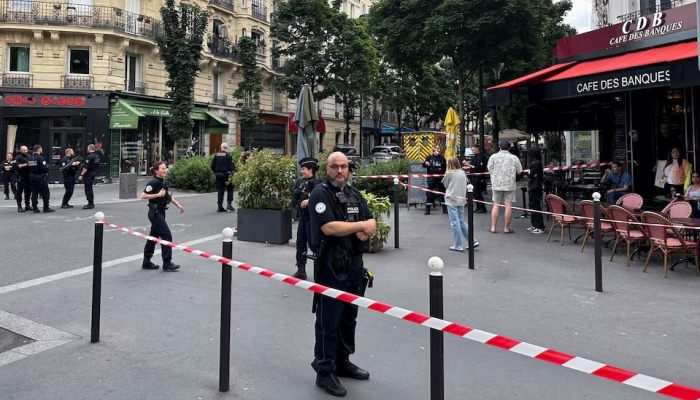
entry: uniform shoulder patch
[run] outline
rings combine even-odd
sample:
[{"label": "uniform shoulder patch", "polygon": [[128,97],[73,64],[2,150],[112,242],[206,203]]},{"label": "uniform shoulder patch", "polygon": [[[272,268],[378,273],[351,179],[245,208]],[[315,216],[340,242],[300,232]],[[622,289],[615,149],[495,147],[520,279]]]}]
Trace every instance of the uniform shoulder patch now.
[{"label": "uniform shoulder patch", "polygon": [[145,187],[146,192],[149,192],[153,190],[153,187],[151,185],[147,185],[146,189]]},{"label": "uniform shoulder patch", "polygon": [[320,214],[321,213],[325,212],[326,208],[326,206],[324,203],[320,202],[318,203],[317,203],[315,207],[315,211]]}]

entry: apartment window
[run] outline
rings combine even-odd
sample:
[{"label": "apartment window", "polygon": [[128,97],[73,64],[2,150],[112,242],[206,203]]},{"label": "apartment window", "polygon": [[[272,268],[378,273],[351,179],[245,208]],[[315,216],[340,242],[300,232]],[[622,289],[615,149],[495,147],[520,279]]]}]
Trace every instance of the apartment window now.
[{"label": "apartment window", "polygon": [[242,31],[242,37],[246,37],[246,33],[247,33],[245,28],[243,28]]},{"label": "apartment window", "polygon": [[87,49],[69,49],[69,65],[68,69],[70,74],[79,74],[86,75],[90,74],[90,51]]},{"label": "apartment window", "polygon": [[351,143],[354,147],[355,143],[356,137],[356,132],[352,132],[351,135]]},{"label": "apartment window", "polygon": [[362,8],[362,14],[364,15],[368,14],[368,9],[367,5],[363,5]]},{"label": "apartment window", "polygon": [[213,90],[213,94],[215,98],[217,98],[221,96],[223,92],[223,81],[222,77],[220,73],[214,73],[212,76]]},{"label": "apartment window", "polygon": [[337,131],[336,130],[335,137],[335,143],[338,144],[342,143],[341,140],[341,132]]},{"label": "apartment window", "polygon": [[241,4],[243,8],[247,7],[246,0],[241,0]]},{"label": "apartment window", "polygon": [[322,100],[316,102],[317,114],[320,116],[322,116],[323,110],[323,104]]},{"label": "apartment window", "polygon": [[350,16],[351,18],[355,18],[355,6],[352,4],[350,4]]},{"label": "apartment window", "polygon": [[259,43],[263,43],[263,35],[260,33],[255,31],[251,31],[251,38],[254,40]]},{"label": "apartment window", "polygon": [[9,51],[9,55],[8,60],[9,62],[8,71],[13,72],[29,72],[30,47],[28,46],[18,45],[20,46],[10,46]]}]

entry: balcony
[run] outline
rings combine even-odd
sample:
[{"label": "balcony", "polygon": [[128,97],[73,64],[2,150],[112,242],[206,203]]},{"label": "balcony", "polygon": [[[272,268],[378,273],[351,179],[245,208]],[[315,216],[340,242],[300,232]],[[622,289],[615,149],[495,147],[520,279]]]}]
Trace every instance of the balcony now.
[{"label": "balcony", "polygon": [[262,3],[255,1],[253,1],[251,11],[251,16],[256,19],[264,22],[268,22],[268,12],[267,7],[262,5]]},{"label": "balcony", "polygon": [[62,87],[66,89],[92,89],[93,83],[93,77],[89,75],[63,75],[61,78],[63,85]]},{"label": "balcony", "polygon": [[0,23],[13,24],[43,25],[65,27],[88,28],[112,30],[146,38],[153,40],[162,32],[162,22],[151,18],[112,7],[72,4],[25,1],[15,0],[11,1],[0,1]]},{"label": "balcony", "polygon": [[284,105],[286,104],[277,101],[273,103],[273,111],[278,112],[284,112]]},{"label": "balcony", "polygon": [[134,81],[126,80],[125,83],[125,91],[128,92],[141,94],[145,95],[147,91],[147,83],[143,82]]},{"label": "balcony", "polygon": [[661,0],[661,4],[646,8],[630,13],[618,16],[618,19],[622,22],[639,18],[641,16],[649,15],[664,11],[681,5],[681,0]]},{"label": "balcony", "polygon": [[272,70],[276,72],[283,73],[286,71],[286,61],[282,59],[278,58],[272,58],[271,60],[271,64]]},{"label": "balcony", "polygon": [[33,78],[32,74],[26,73],[2,73],[2,87],[32,87]]},{"label": "balcony", "polygon": [[226,104],[226,95],[214,94],[213,93],[212,100],[212,104],[220,105],[225,106]]},{"label": "balcony", "polygon": [[232,12],[234,12],[235,9],[233,0],[209,0],[209,4],[213,5],[213,6]]},{"label": "balcony", "polygon": [[250,98],[246,98],[245,100],[244,98],[243,105],[245,107],[247,107],[253,110],[258,110],[260,109],[260,105],[259,102],[254,100]]},{"label": "balcony", "polygon": [[256,48],[256,55],[259,56],[264,57],[266,53],[265,50],[265,46],[263,42],[258,42]]},{"label": "balcony", "polygon": [[227,39],[219,38],[215,38],[208,44],[211,54],[214,56],[226,59],[231,61],[238,62],[239,60],[239,55],[238,46],[232,42]]}]

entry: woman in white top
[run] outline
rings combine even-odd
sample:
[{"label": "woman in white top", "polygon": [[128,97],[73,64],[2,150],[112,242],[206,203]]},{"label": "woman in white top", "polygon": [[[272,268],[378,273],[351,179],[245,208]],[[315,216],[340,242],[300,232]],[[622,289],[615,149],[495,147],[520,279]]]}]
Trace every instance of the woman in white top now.
[{"label": "woman in white top", "polygon": [[[462,234],[467,241],[469,228],[464,218],[466,200],[464,197],[467,191],[467,178],[465,173],[460,167],[459,160],[455,157],[451,157],[447,159],[446,174],[442,181],[446,188],[445,193],[445,201],[451,226],[455,244],[449,248],[454,251],[463,251],[462,240]],[[479,247],[478,241],[474,238],[473,248]]]},{"label": "woman in white top", "polygon": [[684,197],[686,201],[691,201],[695,202],[693,205],[693,217],[696,218],[700,217],[700,175],[696,172],[692,172],[692,183],[685,192]]},{"label": "woman in white top", "polygon": [[681,154],[680,150],[677,148],[673,148],[669,155],[662,177],[664,184],[666,194],[674,195],[674,193],[685,193],[685,188],[690,187],[692,166]]}]

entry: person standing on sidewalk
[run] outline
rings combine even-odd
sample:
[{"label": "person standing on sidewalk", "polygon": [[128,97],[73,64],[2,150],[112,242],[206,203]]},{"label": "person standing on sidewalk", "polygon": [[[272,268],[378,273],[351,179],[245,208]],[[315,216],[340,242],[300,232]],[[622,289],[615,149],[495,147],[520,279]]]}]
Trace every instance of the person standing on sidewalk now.
[{"label": "person standing on sidewalk", "polygon": [[85,160],[85,163],[79,175],[78,180],[84,182],[86,198],[89,203],[82,208],[84,209],[94,209],[94,198],[93,185],[96,173],[96,169],[99,163],[99,157],[95,152],[95,144],[90,144],[87,148],[87,152],[88,154]]},{"label": "person standing on sidewalk", "polygon": [[[17,202],[18,212],[32,211],[30,204],[31,196],[29,177],[30,176],[28,166],[28,148],[25,146],[20,146],[20,153],[15,156],[13,167],[17,173],[18,179],[17,190],[15,198]],[[24,194],[25,209],[22,208],[22,198]]]},{"label": "person standing on sidewalk", "polygon": [[518,157],[509,152],[511,145],[510,141],[504,140],[499,143],[500,151],[489,158],[487,166],[490,173],[492,190],[492,202],[494,203],[491,214],[491,224],[490,233],[497,233],[496,226],[499,217],[500,209],[499,204],[505,204],[504,220],[505,220],[503,233],[508,235],[515,232],[509,227],[512,219],[512,204],[515,200],[516,183],[518,175],[523,168]]},{"label": "person standing on sidewalk", "polygon": [[488,161],[486,156],[480,152],[479,146],[473,146],[472,151],[474,155],[471,165],[473,167],[471,172],[478,174],[473,177],[472,181],[474,184],[474,192],[473,192],[475,203],[475,213],[487,213],[487,210],[485,206],[483,194],[486,190],[486,178],[485,173],[488,173],[487,166]]},{"label": "person standing on sidewalk", "polygon": [[[211,170],[214,172],[216,181],[217,192],[217,212],[235,211],[232,206],[233,196],[233,186],[229,179],[235,171],[235,168],[232,156],[228,151],[228,143],[222,143],[220,147],[220,152],[216,153],[211,162]],[[226,191],[227,201],[227,209],[223,208],[224,191]]]},{"label": "person standing on sidewalk", "polygon": [[10,187],[14,198],[16,195],[16,173],[13,168],[13,157],[12,152],[8,152],[6,156],[6,160],[2,162],[2,166],[0,172],[2,176],[4,187],[5,201],[10,199],[9,195]]},{"label": "person standing on sidewalk", "polygon": [[541,234],[545,233],[545,227],[542,213],[542,209],[543,185],[544,181],[543,176],[543,166],[539,149],[535,148],[531,148],[528,152],[528,156],[532,161],[530,167],[528,187],[528,206],[531,211],[530,213],[531,227],[527,229],[534,234]]},{"label": "person standing on sidewalk", "polygon": [[39,213],[41,212],[38,207],[38,199],[40,193],[43,201],[43,212],[48,213],[56,211],[49,207],[50,193],[46,178],[50,169],[42,155],[43,151],[41,145],[35,145],[33,148],[33,154],[29,157],[28,168],[30,175],[30,185],[32,196],[32,208],[34,213]]},{"label": "person standing on sidewalk", "polygon": [[[447,161],[447,167],[445,176],[442,181],[446,189],[445,201],[447,208],[454,240],[454,245],[450,247],[450,250],[463,252],[462,239],[462,235],[468,242],[469,234],[469,228],[464,219],[465,205],[467,201],[464,197],[464,193],[466,193],[468,180],[466,175],[461,169],[457,157],[450,157]],[[474,249],[479,246],[479,242],[475,238],[472,244],[468,244],[467,249],[472,245]]]},{"label": "person standing on sidewalk", "polygon": [[[446,170],[446,160],[442,155],[440,146],[435,146],[432,154],[427,157],[424,164],[428,174],[444,174]],[[429,177],[427,181],[427,189],[444,193],[444,188],[441,177]],[[429,215],[431,205],[434,205],[435,198],[437,197],[439,201],[444,202],[444,197],[438,194],[428,191],[426,193],[426,204],[425,215]]]},{"label": "person standing on sidewalk", "polygon": [[61,161],[61,167],[64,178],[64,184],[65,192],[62,201],[61,209],[73,208],[69,203],[69,202],[73,195],[76,177],[80,165],[80,161],[74,161],[73,157],[74,153],[70,147],[65,150],[65,156]]},{"label": "person standing on sidewalk", "polygon": [[298,226],[296,240],[296,263],[297,271],[292,276],[296,278],[305,280],[307,279],[306,268],[308,239],[309,235],[309,223],[310,217],[308,209],[308,205],[310,194],[316,185],[320,183],[315,174],[318,170],[318,160],[307,156],[299,161],[300,169],[300,176],[296,181],[293,190],[293,199],[295,206],[298,211]]}]

